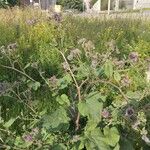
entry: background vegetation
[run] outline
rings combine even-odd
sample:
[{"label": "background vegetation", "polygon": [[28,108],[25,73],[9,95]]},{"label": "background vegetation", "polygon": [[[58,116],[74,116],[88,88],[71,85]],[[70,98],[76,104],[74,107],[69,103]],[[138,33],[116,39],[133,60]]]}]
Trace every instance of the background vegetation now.
[{"label": "background vegetation", "polygon": [[0,123],[0,149],[37,149],[46,150],[51,149],[62,150],[67,149],[78,150],[82,149],[93,150],[127,150],[142,150],[148,150],[150,143],[149,135],[150,131],[150,125],[149,118],[150,106],[149,101],[150,95],[148,79],[145,73],[149,71],[150,53],[149,49],[150,37],[150,25],[149,20],[145,20],[129,18],[101,19],[73,17],[71,16],[59,16],[55,14],[51,14],[47,15],[38,10],[27,9],[23,10],[16,8],[9,10],[0,10],[0,87],[0,108],[1,112]]}]

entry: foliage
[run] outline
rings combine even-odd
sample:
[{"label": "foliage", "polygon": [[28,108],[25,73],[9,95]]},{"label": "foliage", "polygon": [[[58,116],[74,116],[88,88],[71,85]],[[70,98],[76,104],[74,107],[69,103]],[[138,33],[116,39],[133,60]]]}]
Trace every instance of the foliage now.
[{"label": "foliage", "polygon": [[[47,17],[36,10],[27,9],[23,11],[19,10],[12,10],[16,18],[10,17],[7,21],[1,14],[1,19],[0,26],[4,32],[4,37],[0,38],[1,47],[0,50],[0,97],[0,149],[22,149],[20,150],[33,149],[76,150],[80,150],[84,149],[91,150],[132,150],[141,149],[145,150],[149,149],[150,144],[149,101],[150,96],[149,61],[149,35],[149,26],[148,22],[142,23],[138,20],[135,21],[127,19],[119,20],[88,20],[86,19],[65,17],[59,21],[52,16]],[[5,25],[9,26],[8,30]]]}]

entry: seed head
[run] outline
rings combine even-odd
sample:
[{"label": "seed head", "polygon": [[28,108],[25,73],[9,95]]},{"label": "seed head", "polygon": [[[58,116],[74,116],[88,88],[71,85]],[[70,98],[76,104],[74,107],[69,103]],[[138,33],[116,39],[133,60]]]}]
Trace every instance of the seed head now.
[{"label": "seed head", "polygon": [[125,112],[125,115],[126,117],[130,117],[134,115],[134,109],[132,107],[128,107]]},{"label": "seed head", "polygon": [[138,52],[131,52],[129,55],[129,59],[133,62],[137,62],[138,60],[139,55]]},{"label": "seed head", "polygon": [[110,114],[108,110],[107,109],[103,109],[102,114],[101,112],[102,117],[106,119],[107,118],[111,115]]}]

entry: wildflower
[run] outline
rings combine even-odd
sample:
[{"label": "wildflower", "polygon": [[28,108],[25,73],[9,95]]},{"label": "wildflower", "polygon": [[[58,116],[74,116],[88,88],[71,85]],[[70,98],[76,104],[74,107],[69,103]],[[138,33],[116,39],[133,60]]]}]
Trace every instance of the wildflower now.
[{"label": "wildflower", "polygon": [[96,49],[95,48],[95,47],[92,41],[88,40],[90,41],[84,43],[82,46],[84,49],[88,51]]},{"label": "wildflower", "polygon": [[78,49],[75,49],[71,50],[71,51],[68,57],[66,58],[69,60],[74,60],[72,59],[80,55],[81,53],[82,52]]},{"label": "wildflower", "polygon": [[101,112],[102,117],[106,119],[107,118],[108,118],[110,114],[108,110],[107,109],[103,109],[102,114]]},{"label": "wildflower", "polygon": [[49,80],[49,81],[52,86],[56,86],[57,84],[58,78],[57,80],[56,76],[52,76]]},{"label": "wildflower", "polygon": [[126,87],[130,87],[129,86],[131,83],[131,81],[128,76],[125,76],[121,81],[122,85]]},{"label": "wildflower", "polygon": [[33,140],[33,136],[30,134],[28,134],[24,136],[23,139],[27,142],[32,142]]},{"label": "wildflower", "polygon": [[119,68],[120,69],[124,67],[125,63],[123,60],[114,60],[114,62],[115,66]]},{"label": "wildflower", "polygon": [[66,69],[66,71],[69,70],[69,66],[68,63],[64,62],[63,61],[62,65],[65,71]]},{"label": "wildflower", "polygon": [[129,59],[133,62],[137,62],[138,60],[138,55],[139,57],[138,52],[131,52],[129,55]]},{"label": "wildflower", "polygon": [[130,117],[134,115],[134,109],[132,107],[128,107],[125,112],[125,115],[126,117]]},{"label": "wildflower", "polygon": [[74,49],[70,52],[75,55],[75,56],[81,54],[81,51],[78,49]]}]

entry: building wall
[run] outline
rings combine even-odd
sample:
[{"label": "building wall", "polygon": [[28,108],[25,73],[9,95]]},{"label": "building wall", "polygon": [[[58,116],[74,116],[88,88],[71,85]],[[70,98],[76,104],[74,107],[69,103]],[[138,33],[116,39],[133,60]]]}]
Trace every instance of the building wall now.
[{"label": "building wall", "polygon": [[120,0],[120,8],[130,9],[134,8],[133,7],[134,0]]},{"label": "building wall", "polygon": [[137,0],[137,2],[135,6],[136,9],[145,8],[150,8],[150,0]]},{"label": "building wall", "polygon": [[[146,8],[150,8],[150,0],[135,0],[135,5],[134,9]],[[134,0],[120,0],[120,2],[125,4],[125,8],[130,9],[132,9],[134,4]]]}]

